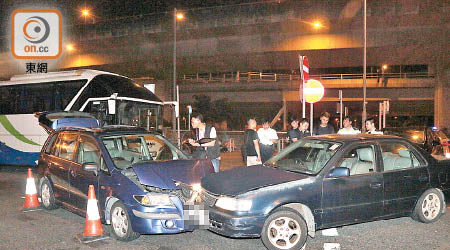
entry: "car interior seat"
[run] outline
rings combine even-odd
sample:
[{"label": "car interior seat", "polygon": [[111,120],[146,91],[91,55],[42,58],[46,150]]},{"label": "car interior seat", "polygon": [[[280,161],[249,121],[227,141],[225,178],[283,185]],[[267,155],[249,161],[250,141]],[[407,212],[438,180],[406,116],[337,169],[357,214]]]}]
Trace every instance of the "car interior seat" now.
[{"label": "car interior seat", "polygon": [[374,160],[374,156],[372,148],[359,148],[361,149],[357,149],[358,159],[358,161],[351,167],[350,171],[350,175],[363,174],[368,173],[374,170],[374,163],[373,165]]},{"label": "car interior seat", "polygon": [[411,163],[412,164],[410,152],[408,150],[404,150],[400,149],[399,151],[398,149],[398,155],[401,157],[399,157],[395,160],[394,167],[396,169],[400,169],[407,168],[411,167]]}]

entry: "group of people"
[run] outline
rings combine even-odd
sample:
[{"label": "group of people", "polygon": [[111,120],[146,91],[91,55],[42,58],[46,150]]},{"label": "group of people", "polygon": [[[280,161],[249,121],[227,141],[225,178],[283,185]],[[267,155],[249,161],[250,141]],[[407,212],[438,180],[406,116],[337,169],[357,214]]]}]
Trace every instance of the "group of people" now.
[{"label": "group of people", "polygon": [[278,136],[275,130],[271,128],[268,120],[263,121],[262,125],[263,126],[256,131],[257,123],[255,118],[250,118],[247,123],[248,128],[244,134],[244,144],[241,150],[245,159],[247,166],[256,165],[261,164],[268,160],[273,154],[274,149],[274,145],[278,140]]},{"label": "group of people", "polygon": [[[244,134],[244,143],[241,151],[247,166],[262,164],[272,157],[274,150],[274,146],[279,139],[276,131],[271,128],[268,120],[262,121],[262,127],[257,130],[257,122],[255,118],[250,118],[247,122],[248,127]],[[219,172],[220,160],[220,144],[217,138],[217,133],[214,127],[205,123],[202,114],[192,115],[191,123],[195,133],[195,137],[188,140],[189,144],[196,147],[196,151],[193,153],[195,158],[206,158],[211,159],[215,172]],[[290,143],[293,143],[304,137],[312,135],[309,130],[309,121],[304,118],[300,120],[293,116],[290,120],[291,129],[287,133]],[[335,129],[333,125],[329,124],[330,115],[327,111],[320,114],[320,123],[315,129],[313,135],[336,134]],[[337,131],[337,134],[348,135],[361,133],[361,131],[352,127],[352,120],[349,116],[343,119],[343,127]],[[382,134],[382,132],[376,130],[374,118],[368,118],[365,122],[367,134]],[[200,144],[200,140],[204,138],[210,138],[210,141]]]}]

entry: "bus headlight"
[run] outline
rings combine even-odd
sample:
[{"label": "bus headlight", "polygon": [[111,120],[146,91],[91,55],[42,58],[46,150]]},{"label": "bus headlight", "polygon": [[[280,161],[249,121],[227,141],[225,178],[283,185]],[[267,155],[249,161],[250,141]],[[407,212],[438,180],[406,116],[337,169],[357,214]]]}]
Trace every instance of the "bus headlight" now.
[{"label": "bus headlight", "polygon": [[250,210],[252,205],[252,201],[250,200],[238,199],[227,197],[221,197],[216,201],[215,206],[216,206],[223,209],[231,211],[248,211]]}]

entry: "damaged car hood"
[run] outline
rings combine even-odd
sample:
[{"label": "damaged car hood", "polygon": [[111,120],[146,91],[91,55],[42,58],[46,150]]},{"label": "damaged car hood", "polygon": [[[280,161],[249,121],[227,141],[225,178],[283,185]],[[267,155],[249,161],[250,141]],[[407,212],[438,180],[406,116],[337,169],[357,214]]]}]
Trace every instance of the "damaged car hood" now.
[{"label": "damaged car hood", "polygon": [[201,184],[204,189],[213,194],[218,195],[234,196],[253,190],[267,186],[275,185],[292,181],[308,178],[310,176],[297,173],[289,172],[259,165],[260,166],[253,166],[238,168],[227,171],[220,172],[213,175],[209,175],[203,178]]},{"label": "damaged car hood", "polygon": [[175,185],[176,180],[190,185],[200,183],[201,178],[207,174],[212,172],[199,160],[177,160],[179,161],[174,161],[169,165],[165,162],[150,162],[135,164],[132,167],[141,184],[166,189],[178,189],[177,185]]}]

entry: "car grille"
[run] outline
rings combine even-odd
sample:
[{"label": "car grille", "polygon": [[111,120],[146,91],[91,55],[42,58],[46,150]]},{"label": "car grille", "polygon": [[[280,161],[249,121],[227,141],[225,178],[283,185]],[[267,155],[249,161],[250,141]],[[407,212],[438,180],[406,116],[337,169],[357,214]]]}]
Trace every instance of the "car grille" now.
[{"label": "car grille", "polygon": [[152,192],[162,193],[167,194],[174,196],[177,196],[183,202],[184,202],[189,198],[185,198],[183,194],[182,190],[178,189],[163,189],[146,185],[145,186],[146,190]]},{"label": "car grille", "polygon": [[201,194],[200,192],[201,201],[210,207],[213,207],[217,200],[217,197],[211,194],[204,190],[202,190]]},{"label": "car grille", "polygon": [[185,199],[187,200],[191,198],[192,194],[192,190],[189,185],[184,184],[180,184],[179,186],[181,189],[181,193],[184,198]]},{"label": "car grille", "polygon": [[[201,202],[210,207],[214,206],[215,202],[217,201],[217,197],[203,189],[202,188],[202,193],[201,191],[198,198],[197,196],[196,202]],[[184,199],[184,201],[186,201],[192,198],[193,192],[192,187],[189,185],[183,183],[179,183],[180,191],[180,192]]]}]

